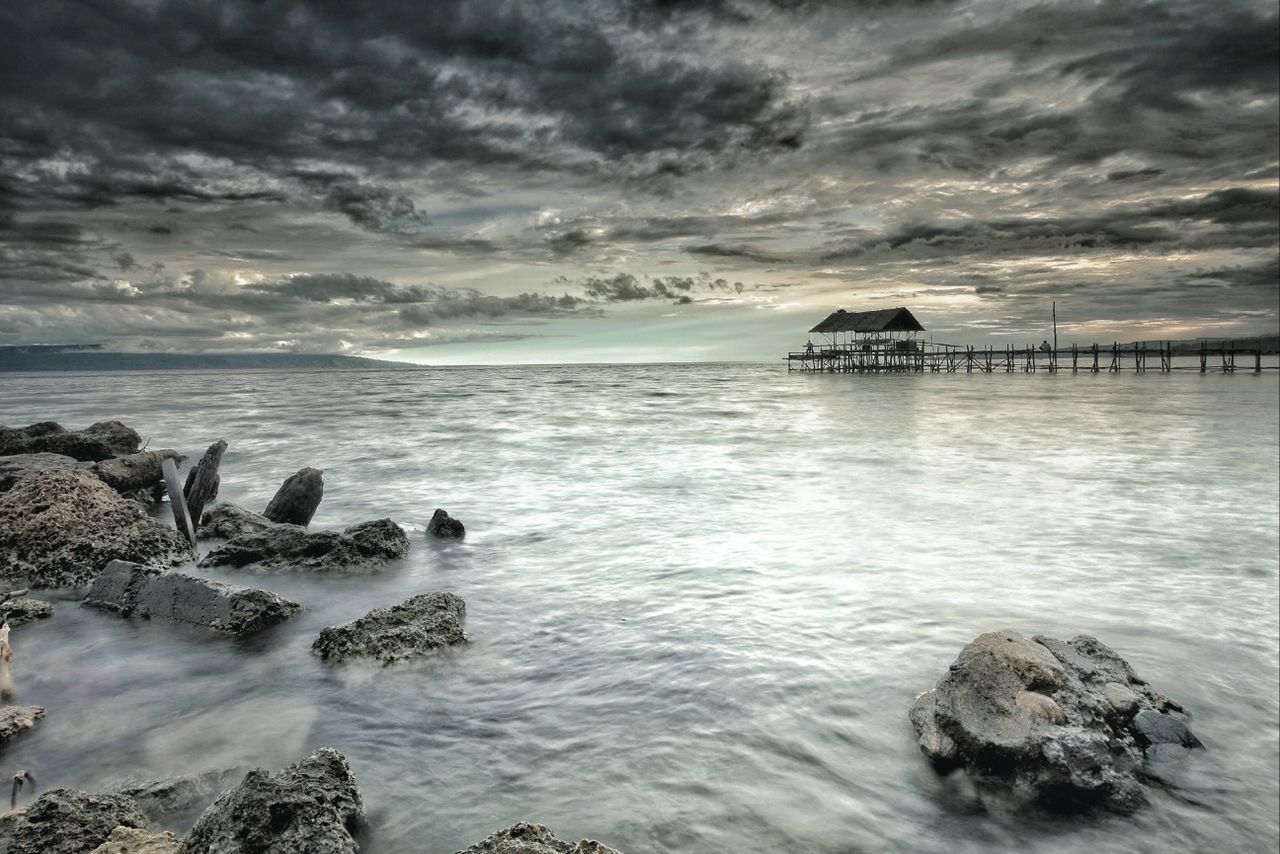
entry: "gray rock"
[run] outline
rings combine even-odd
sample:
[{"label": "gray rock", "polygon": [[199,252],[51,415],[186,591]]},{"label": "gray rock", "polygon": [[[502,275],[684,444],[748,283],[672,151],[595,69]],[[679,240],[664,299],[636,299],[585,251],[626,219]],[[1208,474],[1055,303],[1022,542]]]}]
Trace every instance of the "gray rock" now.
[{"label": "gray rock", "polygon": [[156,832],[122,826],[117,826],[103,844],[93,850],[90,854],[183,854],[183,841],[169,830]]},{"label": "gray rock", "polygon": [[119,559],[157,565],[171,565],[194,559],[196,555],[177,531],[147,516],[137,504],[129,502],[88,471],[59,470],[42,472],[23,479],[0,497],[0,578],[37,588],[81,586],[90,583],[111,560]]},{"label": "gray rock", "polygon": [[999,793],[1020,806],[1032,803],[1061,811],[1101,807],[1128,813],[1145,803],[1144,746],[1172,741],[1191,747],[1195,737],[1170,712],[1182,709],[1149,687],[1122,658],[1094,638],[1082,635],[1067,642],[1038,636],[1031,640],[1013,631],[986,633],[970,643],[934,689],[918,696],[908,715],[918,734],[921,749],[941,771],[963,766],[983,792]]},{"label": "gray rock", "polygon": [[130,798],[116,794],[90,794],[82,791],[58,788],[44,793],[11,824],[12,835],[9,841],[8,854],[86,854],[106,842],[117,827],[144,828],[147,822]]},{"label": "gray rock", "polygon": [[305,467],[285,480],[262,514],[271,521],[308,526],[323,496],[323,479],[321,470]]},{"label": "gray rock", "polygon": [[65,455],[49,453],[25,453],[0,457],[0,492],[6,492],[21,479],[43,471],[62,469],[91,468],[94,464],[80,461]]},{"label": "gray rock", "polygon": [[24,596],[16,599],[12,599],[0,605],[0,617],[12,627],[16,627],[31,623],[37,620],[51,618],[54,612],[54,606],[50,603]]},{"label": "gray rock", "polygon": [[244,774],[243,769],[217,769],[194,775],[179,775],[140,781],[126,781],[106,787],[103,792],[124,795],[133,799],[139,810],[150,820],[159,824],[165,824],[175,817],[186,814],[203,805],[234,784]]},{"label": "gray rock", "polygon": [[235,586],[173,571],[166,571],[125,561],[116,560],[111,562],[95,580],[85,601],[86,605],[126,616],[164,619],[205,626],[237,636],[246,636],[279,623],[301,610],[301,606],[268,591]]},{"label": "gray rock", "polygon": [[0,427],[0,455],[50,453],[65,455],[81,461],[97,461],[138,452],[141,438],[135,431],[118,421],[102,421],[80,431],[68,431],[55,422],[42,422],[23,428]]},{"label": "gray rock", "polygon": [[162,464],[165,459],[172,459],[178,464],[185,458],[175,450],[169,448],[155,451],[141,452],[99,461],[93,465],[93,470],[101,480],[113,489],[123,494],[142,490],[149,491],[157,484],[163,481]]},{"label": "gray rock", "polygon": [[353,854],[360,849],[353,835],[365,820],[362,799],[344,755],[332,749],[320,749],[273,776],[260,769],[250,771],[239,785],[221,794],[196,822],[186,840],[186,854]]},{"label": "gray rock", "polygon": [[44,716],[45,708],[38,706],[5,706],[0,708],[0,743],[6,742],[18,735],[34,727],[37,720]]},{"label": "gray rock", "polygon": [[323,629],[312,647],[324,660],[341,660],[358,657],[372,658],[388,664],[422,655],[443,647],[468,642],[462,627],[465,605],[461,598],[451,593],[430,593],[413,597],[392,607],[377,609],[350,623]]},{"label": "gray rock", "polygon": [[374,567],[405,556],[409,548],[407,534],[389,518],[352,525],[340,532],[332,531],[307,532],[294,525],[277,525],[261,531],[241,534],[209,552],[201,562],[200,566],[217,566],[327,570]]},{"label": "gray rock", "polygon": [[275,528],[282,523],[275,523],[263,516],[233,504],[219,502],[204,512],[199,521],[198,536],[204,538],[230,539],[246,533],[258,533]]},{"label": "gray rock", "polygon": [[621,854],[617,850],[592,840],[586,839],[576,842],[568,842],[556,838],[550,829],[543,825],[521,822],[488,836],[484,840],[461,851],[456,854]]},{"label": "gray rock", "polygon": [[443,538],[462,538],[465,534],[465,527],[461,521],[452,517],[444,510],[438,508],[434,512],[427,526],[427,532],[432,535]]}]

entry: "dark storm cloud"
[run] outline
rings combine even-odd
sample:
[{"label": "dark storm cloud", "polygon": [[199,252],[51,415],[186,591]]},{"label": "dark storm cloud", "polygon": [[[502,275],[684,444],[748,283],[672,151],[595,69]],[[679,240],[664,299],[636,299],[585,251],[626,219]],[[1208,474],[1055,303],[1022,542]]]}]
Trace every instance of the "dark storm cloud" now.
[{"label": "dark storm cloud", "polygon": [[691,302],[694,293],[727,292],[733,287],[724,278],[714,278],[705,273],[695,277],[676,276],[643,278],[630,273],[620,273],[609,277],[596,276],[584,278],[577,283],[590,299],[608,303],[634,302],[652,300],[675,300],[686,303]]}]

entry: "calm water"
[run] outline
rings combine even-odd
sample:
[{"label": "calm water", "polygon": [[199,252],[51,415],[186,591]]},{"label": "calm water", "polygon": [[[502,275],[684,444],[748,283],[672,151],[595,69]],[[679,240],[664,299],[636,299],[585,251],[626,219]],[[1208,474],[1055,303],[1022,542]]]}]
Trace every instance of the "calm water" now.
[{"label": "calm water", "polygon": [[[249,763],[277,769],[315,745],[341,748],[352,762],[374,822],[373,854],[449,853],[521,818],[550,824],[564,839],[590,835],[627,852],[1275,851],[1280,791],[1278,607],[1280,407],[1277,376],[1119,375],[792,376],[772,365],[445,369],[432,371],[121,375],[0,375],[0,424],[123,418],[158,445],[195,455],[219,436],[231,443],[223,464],[223,498],[260,510],[283,478],[305,464],[326,470],[326,496],[313,525],[330,528],[387,515],[411,528],[411,556],[381,572],[336,577],[228,572],[217,577],[268,587],[309,607],[289,624],[243,644],[170,624],[131,623],[62,602],[53,621],[14,630],[19,700],[49,707],[47,720],[4,750],[3,769],[30,768],[42,784],[91,788],[124,775],[157,775]],[[1160,795],[1136,817],[1059,821],[984,813],[959,783],[937,779],[919,756],[905,710],[977,633],[1004,627],[1061,636],[1091,632],[1113,646],[1159,689],[1187,705],[1208,751],[1190,797]],[[432,589],[464,596],[472,646],[394,669],[323,666],[308,650],[319,629]],[[466,521],[463,544],[428,541],[422,525],[438,505]]]}]

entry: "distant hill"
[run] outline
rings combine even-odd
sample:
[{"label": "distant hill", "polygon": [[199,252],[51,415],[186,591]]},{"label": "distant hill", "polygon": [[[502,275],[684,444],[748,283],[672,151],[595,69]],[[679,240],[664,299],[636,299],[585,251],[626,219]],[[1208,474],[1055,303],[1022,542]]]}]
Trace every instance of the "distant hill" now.
[{"label": "distant hill", "polygon": [[[1198,354],[1203,347],[1214,351],[1222,349],[1251,352],[1260,350],[1263,354],[1272,355],[1280,353],[1280,336],[1272,334],[1232,338],[1205,338],[1174,340],[1169,342],[1175,355]],[[1165,342],[1147,341],[1148,345]],[[1126,347],[1136,346],[1132,343],[1121,346]]]},{"label": "distant hill", "polygon": [[409,364],[333,354],[255,353],[184,354],[178,353],[122,353],[101,351],[98,345],[31,345],[0,347],[0,372],[73,371],[77,372],[118,371],[209,370],[227,371],[261,369],[289,370],[414,368]]}]

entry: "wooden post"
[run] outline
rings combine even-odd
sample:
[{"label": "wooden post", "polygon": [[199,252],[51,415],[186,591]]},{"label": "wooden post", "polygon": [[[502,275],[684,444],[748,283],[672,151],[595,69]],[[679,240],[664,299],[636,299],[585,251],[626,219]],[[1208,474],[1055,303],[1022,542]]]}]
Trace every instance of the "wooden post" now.
[{"label": "wooden post", "polygon": [[1262,352],[1259,348],[1259,350],[1255,350],[1255,373],[1262,373],[1262,364],[1261,362]]},{"label": "wooden post", "polygon": [[176,527],[194,548],[196,544],[196,536],[174,462],[166,458],[162,463],[162,469]]},{"label": "wooden post", "polygon": [[[195,525],[199,524],[204,505],[210,500],[216,497],[220,484],[218,470],[222,456],[228,446],[225,440],[218,440],[210,446],[197,464],[189,473],[184,487],[185,501],[189,516]],[[790,371],[790,360],[787,365]]]}]

